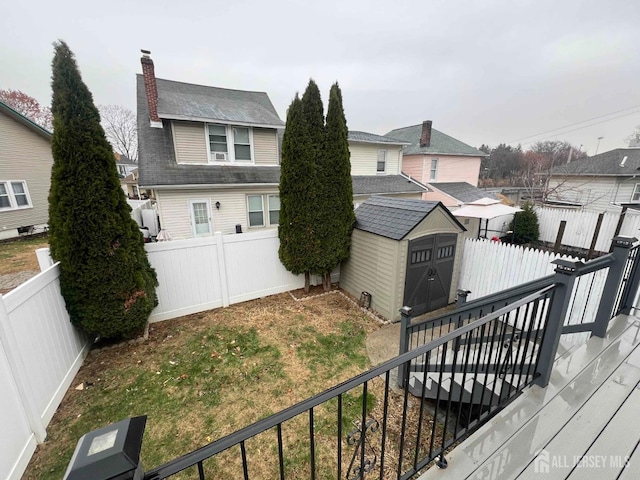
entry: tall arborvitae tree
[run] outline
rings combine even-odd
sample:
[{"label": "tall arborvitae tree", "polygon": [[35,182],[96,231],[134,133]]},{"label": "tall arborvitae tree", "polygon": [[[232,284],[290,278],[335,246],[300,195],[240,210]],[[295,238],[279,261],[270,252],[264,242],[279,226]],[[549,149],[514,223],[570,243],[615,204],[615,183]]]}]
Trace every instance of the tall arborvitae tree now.
[{"label": "tall arborvitae tree", "polygon": [[130,210],[120,185],[111,147],[100,124],[100,117],[90,92],[83,82],[73,54],[65,43],[61,41],[55,44],[52,80],[53,97],[52,106],[54,131],[52,141],[53,164],[49,202],[49,240],[52,258],[61,262],[61,290],[72,322],[87,333],[107,338],[127,338],[139,332],[144,328],[152,309],[158,304],[155,289],[157,285],[156,274],[148,262],[141,233],[130,215]]},{"label": "tall arborvitae tree", "polygon": [[279,188],[280,198],[279,237],[280,241],[279,256],[285,268],[295,274],[305,273],[305,291],[309,292],[310,278],[317,256],[318,244],[315,232],[315,189],[316,183],[314,151],[304,114],[302,102],[297,93],[288,110],[286,126],[283,139],[280,183]]},{"label": "tall arborvitae tree", "polygon": [[330,274],[333,269],[342,262],[348,259],[352,231],[355,221],[351,174],[350,155],[348,143],[348,131],[342,103],[342,97],[338,82],[331,86],[326,122],[324,146],[322,156],[322,161],[318,165],[317,173],[319,186],[317,207],[326,235],[322,238],[321,247],[322,264],[319,273],[324,274],[324,282],[325,290],[330,290]]}]

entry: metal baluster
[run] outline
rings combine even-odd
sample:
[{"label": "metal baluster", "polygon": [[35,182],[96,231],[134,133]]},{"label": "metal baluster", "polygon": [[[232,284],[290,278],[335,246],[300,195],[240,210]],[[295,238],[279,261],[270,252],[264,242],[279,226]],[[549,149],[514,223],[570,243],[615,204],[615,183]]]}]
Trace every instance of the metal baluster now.
[{"label": "metal baluster", "polygon": [[382,433],[381,446],[380,469],[380,480],[384,480],[385,447],[386,439],[387,424],[389,392],[390,376],[390,371],[387,371],[385,375],[385,389],[383,411],[383,420]]},{"label": "metal baluster", "polygon": [[280,471],[280,480],[285,480],[284,467],[283,450],[282,429],[282,425],[280,422],[277,426],[278,448],[279,467]]},{"label": "metal baluster", "polygon": [[314,420],[313,407],[309,411],[309,422],[310,442],[311,464],[311,480],[315,480],[316,476],[315,467],[315,449],[314,426]]},{"label": "metal baluster", "polygon": [[244,479],[247,480],[249,479],[247,462],[245,442],[243,441],[241,442],[240,442],[242,461],[242,465],[243,469]]}]

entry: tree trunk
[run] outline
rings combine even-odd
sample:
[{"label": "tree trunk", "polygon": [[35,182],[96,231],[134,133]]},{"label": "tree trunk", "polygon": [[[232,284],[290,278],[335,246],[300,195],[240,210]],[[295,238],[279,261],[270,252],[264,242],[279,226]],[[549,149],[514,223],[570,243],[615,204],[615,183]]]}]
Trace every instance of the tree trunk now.
[{"label": "tree trunk", "polygon": [[323,276],[323,282],[324,292],[329,292],[331,289],[331,273],[329,272]]},{"label": "tree trunk", "polygon": [[304,291],[305,293],[309,293],[310,289],[310,274],[309,272],[305,272],[305,284]]}]

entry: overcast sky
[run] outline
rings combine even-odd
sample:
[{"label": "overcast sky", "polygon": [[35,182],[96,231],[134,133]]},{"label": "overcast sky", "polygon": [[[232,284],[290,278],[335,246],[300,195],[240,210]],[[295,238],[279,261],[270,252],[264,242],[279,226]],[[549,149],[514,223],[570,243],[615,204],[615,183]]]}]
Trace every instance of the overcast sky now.
[{"label": "overcast sky", "polygon": [[[392,129],[432,120],[435,128],[474,146],[522,140],[524,147],[539,139],[567,139],[594,155],[598,137],[602,137],[599,152],[625,146],[625,139],[640,122],[640,2],[630,0],[588,1],[377,1],[306,1],[188,0],[172,1],[110,0],[106,2],[33,0],[6,3],[0,10],[0,88],[18,89],[49,105],[53,40],[64,39],[75,53],[84,79],[98,104],[120,104],[135,111],[135,74],[140,72],[140,48],[151,50],[157,77],[226,88],[266,91],[282,119],[295,91],[303,91],[311,76],[318,82],[325,101],[332,81],[340,81],[349,129],[383,134]],[[559,132],[553,130],[572,125]]]}]

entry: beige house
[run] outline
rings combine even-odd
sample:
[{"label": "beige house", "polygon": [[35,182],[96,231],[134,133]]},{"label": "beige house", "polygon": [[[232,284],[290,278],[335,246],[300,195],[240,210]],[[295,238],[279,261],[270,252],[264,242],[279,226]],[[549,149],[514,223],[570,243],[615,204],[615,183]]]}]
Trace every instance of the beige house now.
[{"label": "beige house", "polygon": [[[152,60],[147,53],[141,59],[143,74],[137,76],[138,132],[139,151],[138,168],[138,186],[151,191],[157,202],[161,225],[174,239],[212,236],[215,231],[227,234],[277,227],[279,219],[279,199],[280,155],[279,136],[285,127],[266,93],[235,90],[190,84],[156,78]],[[357,205],[372,195],[392,195],[419,198],[427,188],[401,174],[402,152],[404,141],[362,132],[349,132],[349,145],[351,153],[354,201]]]},{"label": "beige house", "polygon": [[52,165],[51,140],[52,134],[0,101],[0,239],[14,237],[22,233],[30,233],[44,228],[48,222],[48,198]]}]

